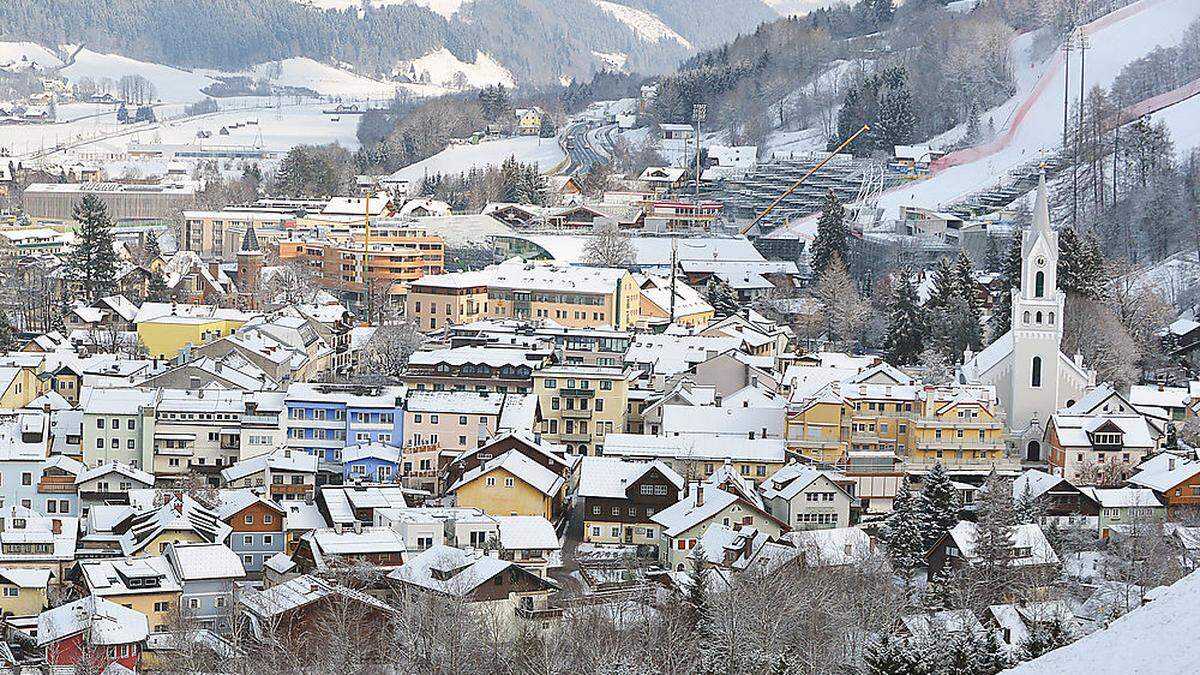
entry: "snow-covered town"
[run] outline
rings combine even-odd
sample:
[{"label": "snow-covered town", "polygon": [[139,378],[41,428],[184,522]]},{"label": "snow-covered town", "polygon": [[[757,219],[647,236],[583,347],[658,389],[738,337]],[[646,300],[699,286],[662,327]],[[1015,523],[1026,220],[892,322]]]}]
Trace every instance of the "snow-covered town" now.
[{"label": "snow-covered town", "polygon": [[1200,634],[1190,621],[1200,584],[1200,5],[1192,0],[443,0],[5,0],[0,14],[0,674],[291,673],[786,675],[1150,675],[1200,672]]}]

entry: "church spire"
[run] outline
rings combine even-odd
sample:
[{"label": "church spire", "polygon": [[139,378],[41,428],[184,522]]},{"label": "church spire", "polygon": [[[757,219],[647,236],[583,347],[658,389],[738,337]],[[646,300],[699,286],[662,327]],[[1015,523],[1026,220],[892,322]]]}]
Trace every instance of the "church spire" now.
[{"label": "church spire", "polygon": [[1052,240],[1045,171],[1043,169],[1040,175],[1032,218],[1034,231],[1037,236],[1043,238],[1048,242]]},{"label": "church spire", "polygon": [[254,227],[253,223],[249,223],[243,237],[239,253],[260,253],[261,251],[258,239]]}]

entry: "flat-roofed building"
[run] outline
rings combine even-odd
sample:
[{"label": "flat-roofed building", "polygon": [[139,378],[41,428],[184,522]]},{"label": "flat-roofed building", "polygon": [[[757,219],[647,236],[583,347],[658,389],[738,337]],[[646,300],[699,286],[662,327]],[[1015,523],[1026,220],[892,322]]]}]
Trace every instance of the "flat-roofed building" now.
[{"label": "flat-roofed building", "polygon": [[113,220],[117,222],[135,220],[165,220],[175,212],[193,206],[196,199],[196,188],[193,184],[173,185],[135,185],[107,182],[86,183],[33,183],[23,191],[23,204],[25,211],[31,218],[64,221],[73,221],[73,208],[88,194],[94,195],[105,203]]}]

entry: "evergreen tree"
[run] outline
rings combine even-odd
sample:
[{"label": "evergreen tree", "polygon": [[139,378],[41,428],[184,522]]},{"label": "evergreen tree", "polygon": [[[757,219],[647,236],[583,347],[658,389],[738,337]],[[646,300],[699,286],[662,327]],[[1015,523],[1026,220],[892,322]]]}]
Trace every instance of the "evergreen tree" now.
[{"label": "evergreen tree", "polygon": [[959,281],[958,276],[952,263],[946,258],[940,258],[936,264],[932,273],[932,281],[933,287],[925,305],[927,309],[933,310],[946,308],[954,298],[960,296]]},{"label": "evergreen tree", "polygon": [[742,304],[738,301],[735,291],[726,282],[715,275],[708,280],[704,290],[705,299],[714,309],[717,316],[722,317],[729,316],[738,312]]},{"label": "evergreen tree", "polygon": [[166,285],[164,277],[160,270],[156,269],[151,272],[148,283],[147,289],[146,300],[150,302],[166,302],[170,301],[171,295],[170,289]]},{"label": "evergreen tree", "polygon": [[111,293],[115,284],[116,268],[116,256],[113,246],[112,222],[106,204],[95,194],[88,194],[73,208],[73,217],[79,223],[78,242],[68,261],[68,272],[72,280],[80,285],[85,300],[90,303]]},{"label": "evergreen tree", "polygon": [[1021,281],[1022,252],[1020,235],[1016,232],[1010,242],[1008,252],[1001,273],[1001,281],[999,295],[994,304],[990,320],[990,340],[994,341],[1009,332],[1011,325],[1012,299],[1011,292],[1020,289]]},{"label": "evergreen tree", "polygon": [[981,648],[977,655],[977,674],[982,675],[994,675],[1008,668],[1010,660],[1007,652],[996,631],[988,630],[982,641]]},{"label": "evergreen tree", "polygon": [[834,191],[828,190],[818,222],[816,235],[810,255],[810,264],[814,277],[820,276],[828,266],[834,254],[844,261],[849,260],[848,230],[845,224],[845,210]]},{"label": "evergreen tree", "polygon": [[923,563],[926,550],[924,536],[928,525],[922,521],[923,514],[917,507],[917,500],[911,493],[906,482],[902,481],[894,501],[892,514],[888,518],[879,536],[886,546],[889,559],[896,570],[907,579]]},{"label": "evergreen tree", "polygon": [[886,633],[865,650],[863,657],[864,666],[862,671],[864,675],[931,675],[937,671],[928,655],[922,650],[897,637]]},{"label": "evergreen tree", "polygon": [[985,482],[976,511],[978,520],[974,533],[975,575],[988,600],[987,605],[1008,601],[1012,587],[1014,551],[1013,528],[1018,520],[1013,498],[1012,482],[992,473]]},{"label": "evergreen tree", "polygon": [[924,349],[924,339],[927,329],[922,320],[922,314],[918,296],[909,273],[906,269],[900,273],[898,282],[895,287],[892,309],[889,318],[885,347],[889,361],[896,365],[904,365],[914,363]]},{"label": "evergreen tree", "polygon": [[143,253],[144,263],[148,264],[161,256],[161,250],[157,234],[153,232],[146,234],[146,242]]},{"label": "evergreen tree", "polygon": [[974,266],[964,250],[960,252],[954,266],[955,280],[960,294],[977,315],[982,308],[982,304],[976,291],[977,287],[975,279]]},{"label": "evergreen tree", "polygon": [[959,522],[960,500],[958,492],[952,483],[944,466],[938,461],[925,477],[922,491],[918,500],[917,509],[922,513],[922,519],[927,525],[925,540],[925,547],[927,551],[934,543]]},{"label": "evergreen tree", "polygon": [[1038,524],[1045,513],[1045,506],[1042,500],[1033,494],[1030,488],[1029,482],[1025,482],[1023,487],[1014,499],[1014,506],[1017,523],[1030,524]]},{"label": "evergreen tree", "polygon": [[[897,73],[890,84],[880,93],[879,112],[874,134],[877,149],[890,152],[894,145],[912,143],[918,123],[913,98],[908,86],[905,72],[899,68],[894,68],[889,71]],[[891,0],[883,0],[889,4]]]},{"label": "evergreen tree", "polygon": [[929,340],[933,347],[951,364],[961,364],[966,350],[978,351],[982,343],[982,331],[978,311],[972,307],[966,299],[960,296],[955,296],[944,306],[936,308],[929,313],[929,323],[933,329]]},{"label": "evergreen tree", "polygon": [[16,341],[13,326],[11,325],[8,313],[4,312],[0,314],[0,354],[7,353],[16,349]]},{"label": "evergreen tree", "polygon": [[1071,642],[1073,638],[1068,628],[1057,614],[1049,623],[1035,622],[1031,628],[1028,635],[1019,645],[1021,657],[1026,660],[1036,658]]}]

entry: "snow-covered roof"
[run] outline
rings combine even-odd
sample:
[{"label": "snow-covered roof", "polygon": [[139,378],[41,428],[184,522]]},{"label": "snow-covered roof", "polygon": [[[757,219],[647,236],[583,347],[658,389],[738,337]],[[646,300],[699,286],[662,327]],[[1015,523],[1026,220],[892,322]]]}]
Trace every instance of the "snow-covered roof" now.
[{"label": "snow-covered roof", "polygon": [[1132,610],[1102,629],[1035,659],[1018,665],[1007,671],[1006,675],[1058,675],[1062,673],[1086,673],[1090,675],[1127,675],[1132,672],[1155,673],[1193,672],[1200,661],[1200,641],[1195,640],[1195,624],[1180,618],[1191,616],[1200,600],[1200,571],[1196,571],[1161,591],[1152,602]]},{"label": "snow-covered roof", "polygon": [[1153,508],[1163,506],[1153,490],[1141,488],[1108,488],[1086,487],[1080,489],[1088,494],[1103,508],[1125,508],[1142,507]]},{"label": "snow-covered roof", "polygon": [[662,424],[662,434],[740,436],[748,437],[752,433],[756,439],[766,436],[777,438],[783,436],[785,420],[785,409],[782,400],[778,405],[754,407],[703,407],[672,405],[663,405]]},{"label": "snow-covered roof", "polygon": [[871,559],[875,553],[875,549],[868,534],[863,529],[855,527],[792,531],[784,535],[796,548],[803,552],[805,563],[811,566],[839,566],[863,563]]},{"label": "snow-covered roof", "polygon": [[[80,570],[89,592],[93,595],[102,597],[120,595],[175,592],[181,590],[179,581],[169,561],[162,555],[141,558],[111,559],[80,563]],[[159,580],[157,586],[146,586],[139,582],[131,585],[130,580],[154,578]]]},{"label": "snow-covered roof", "polygon": [[831,482],[839,491],[847,492],[842,486],[847,480],[846,475],[834,471],[817,469],[807,465],[799,464],[790,464],[777,471],[765,481],[761,486],[763,497],[769,499],[779,498],[788,501],[794,498],[810,485],[819,479],[824,478]]},{"label": "snow-covered roof", "polygon": [[239,602],[256,616],[262,618],[274,617],[335,595],[356,601],[377,610],[390,614],[394,611],[387,605],[364,593],[333,583],[312,575],[303,575],[261,591],[250,591],[239,597]]},{"label": "snow-covered roof", "polygon": [[358,531],[343,528],[340,532],[332,528],[318,529],[307,535],[324,556],[340,556],[370,554],[382,552],[404,552],[405,542],[400,534],[389,528],[369,526]]},{"label": "snow-covered roof", "polygon": [[89,596],[43,612],[38,616],[37,645],[43,647],[86,631],[91,644],[99,646],[139,643],[149,635],[148,618],[142,613],[96,596]]},{"label": "snow-covered roof", "polygon": [[[662,527],[665,535],[673,537],[712,518],[739,499],[736,495],[714,487],[710,485],[691,490],[683,499],[664,510],[654,514],[650,519]],[[702,502],[697,503],[699,495],[703,495]]]},{"label": "snow-covered roof", "polygon": [[49,582],[51,575],[51,570],[43,568],[28,568],[0,567],[0,578],[12,584],[22,588],[45,589]]},{"label": "snow-covered roof", "polygon": [[307,473],[313,473],[317,472],[318,458],[314,455],[301,451],[295,451],[288,449],[279,449],[272,453],[243,460],[222,470],[221,475],[223,480],[227,482],[238,480],[265,470]]},{"label": "snow-covered roof", "polygon": [[1156,433],[1144,416],[1135,414],[1131,415],[1099,415],[1079,416],[1055,414],[1052,419],[1059,442],[1065,447],[1092,447],[1090,434],[1107,425],[1115,425],[1122,434],[1122,445],[1126,448],[1150,449],[1156,446]]},{"label": "snow-covered roof", "polygon": [[[1020,524],[1011,527],[1012,540],[1014,548],[1029,549],[1029,556],[1012,559],[1012,565],[1017,566],[1058,564],[1059,559],[1039,525],[1034,524]],[[961,521],[947,533],[965,559],[972,562],[976,557],[975,551],[977,524],[969,521]]]},{"label": "snow-covered roof", "polygon": [[539,364],[542,358],[531,359],[526,351],[518,349],[471,346],[465,346],[447,349],[438,349],[426,351],[419,351],[411,355],[409,365],[433,366],[443,363],[453,366],[472,365],[489,365],[497,368],[505,366],[528,366],[532,368]]},{"label": "snow-covered roof", "polygon": [[482,462],[477,466],[466,472],[447,490],[451,492],[496,469],[503,469],[544,494],[550,496],[556,495],[565,481],[562,477],[516,450],[509,450],[498,457]]},{"label": "snow-covered roof", "polygon": [[223,544],[213,543],[180,543],[169,545],[164,555],[170,562],[179,580],[185,583],[189,581],[219,579],[243,579],[247,574],[240,555]]},{"label": "snow-covered roof", "polygon": [[376,459],[399,464],[402,454],[401,448],[382,443],[368,443],[348,446],[342,450],[342,463],[350,463],[360,461],[364,459]]},{"label": "snow-covered roof", "polygon": [[220,490],[217,494],[218,503],[215,509],[218,518],[225,520],[254,504],[261,504],[282,514],[286,512],[281,505],[257,493],[250,488]]},{"label": "snow-covered roof", "polygon": [[1190,402],[1190,396],[1188,387],[1167,387],[1156,385],[1131,385],[1128,399],[1136,407],[1181,408],[1186,407]]},{"label": "snow-covered roof", "polygon": [[626,489],[652,469],[656,469],[679,490],[683,488],[684,480],[681,476],[662,461],[629,461],[614,457],[587,456],[582,458],[577,495],[583,497],[622,499],[626,498]]},{"label": "snow-covered roof", "polygon": [[558,536],[552,523],[540,516],[495,516],[499,526],[499,538],[504,549],[513,550],[555,550],[560,548]]},{"label": "snow-covered roof", "polygon": [[114,474],[128,478],[146,487],[153,487],[155,478],[152,474],[114,460],[110,463],[101,465],[87,470],[77,476],[75,483],[79,485],[107,475]]},{"label": "snow-covered roof", "polygon": [[414,391],[409,394],[405,408],[409,412],[428,413],[494,415],[499,414],[505,402],[505,394],[488,392],[422,391]]},{"label": "snow-covered roof", "polygon": [[[693,434],[687,433],[671,436],[653,436],[638,434],[618,434],[610,433],[605,436],[605,455],[613,457],[712,460],[720,462],[729,459],[736,462],[784,463],[788,443],[782,438],[748,438],[745,434],[735,435]],[[686,410],[703,410],[707,408],[676,406]]]},{"label": "snow-covered roof", "polygon": [[1021,499],[1027,491],[1031,497],[1036,498],[1041,496],[1060,483],[1063,478],[1035,469],[1028,469],[1014,480],[1012,486],[1014,499]]}]

